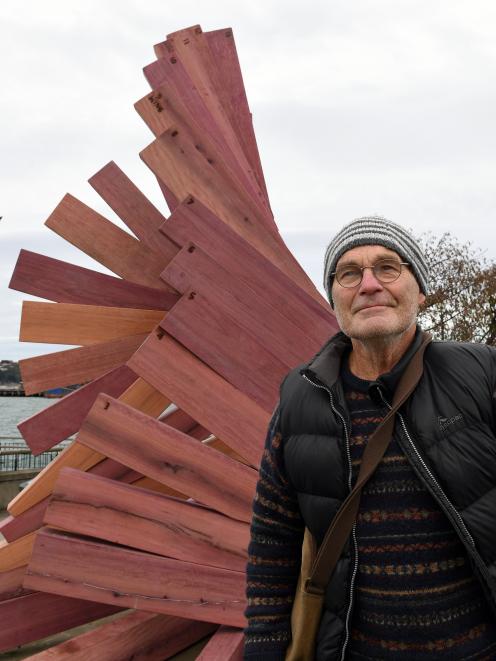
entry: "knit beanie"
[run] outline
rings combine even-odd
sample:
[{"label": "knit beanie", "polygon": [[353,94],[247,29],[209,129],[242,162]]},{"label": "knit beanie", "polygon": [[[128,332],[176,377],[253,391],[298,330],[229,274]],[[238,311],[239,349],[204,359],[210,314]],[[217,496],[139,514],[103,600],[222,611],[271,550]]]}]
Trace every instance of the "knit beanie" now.
[{"label": "knit beanie", "polygon": [[401,226],[381,216],[366,216],[354,220],[343,227],[332,240],[326,250],[324,261],[324,285],[331,305],[333,305],[331,293],[333,278],[330,274],[334,272],[338,261],[345,252],[355,247],[363,245],[380,245],[395,251],[404,261],[408,262],[423,294],[427,294],[429,277],[428,265],[418,242]]}]

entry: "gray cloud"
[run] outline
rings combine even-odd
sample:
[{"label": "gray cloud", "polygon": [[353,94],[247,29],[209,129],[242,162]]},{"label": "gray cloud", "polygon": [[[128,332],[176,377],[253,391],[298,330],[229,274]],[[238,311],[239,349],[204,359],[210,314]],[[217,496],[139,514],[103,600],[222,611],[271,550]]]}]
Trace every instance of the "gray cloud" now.
[{"label": "gray cloud", "polygon": [[418,230],[448,231],[485,249],[489,258],[496,259],[496,199],[493,180],[496,140],[494,129],[496,54],[496,5],[489,0],[403,0],[367,0],[301,3],[290,0],[254,0],[249,3],[190,0],[150,0],[144,5],[136,0],[72,3],[55,0],[1,3],[2,37],[0,59],[2,81],[0,147],[0,281],[0,303],[6,315],[0,340],[0,358],[38,349],[15,344],[21,295],[6,290],[18,250],[23,247],[104,270],[41,225],[67,190],[115,221],[115,216],[89,187],[85,180],[113,158],[154,203],[167,213],[155,180],[137,155],[153,138],[131,106],[149,90],[140,69],[153,59],[153,44],[163,40],[168,32],[200,22],[205,30],[233,26],[272,204],[282,236],[320,287],[320,261],[327,239],[346,221],[363,213],[379,212]]}]

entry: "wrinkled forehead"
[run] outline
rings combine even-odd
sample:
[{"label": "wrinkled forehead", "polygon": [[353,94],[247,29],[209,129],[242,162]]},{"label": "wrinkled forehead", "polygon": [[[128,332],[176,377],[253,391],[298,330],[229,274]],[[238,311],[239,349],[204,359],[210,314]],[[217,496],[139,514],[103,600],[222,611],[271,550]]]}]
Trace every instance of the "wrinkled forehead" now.
[{"label": "wrinkled forehead", "polygon": [[395,251],[380,245],[363,245],[347,250],[339,259],[336,266],[338,267],[343,265],[352,264],[357,264],[361,266],[367,264],[372,264],[381,259],[390,259],[392,258],[401,261],[401,256]]}]

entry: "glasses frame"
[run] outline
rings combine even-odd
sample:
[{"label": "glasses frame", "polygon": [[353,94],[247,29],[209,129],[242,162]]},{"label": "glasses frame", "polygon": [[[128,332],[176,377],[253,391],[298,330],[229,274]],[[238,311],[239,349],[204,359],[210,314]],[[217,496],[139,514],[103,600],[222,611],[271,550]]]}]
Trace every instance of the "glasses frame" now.
[{"label": "glasses frame", "polygon": [[[370,268],[373,273],[375,278],[382,284],[389,284],[398,280],[401,275],[403,266],[410,266],[410,263],[404,262],[400,262],[394,259],[389,259],[381,259],[371,266],[365,266],[361,267],[357,265],[349,265],[357,268],[361,272],[359,281],[355,284],[351,285],[343,285],[337,277],[338,270],[336,270],[330,274],[330,275],[335,277],[338,284],[344,288],[349,289],[357,287],[360,285],[363,279],[363,273],[365,269]],[[400,267],[398,275],[392,280],[387,280],[385,281],[378,277],[375,270],[378,264],[384,263],[385,262],[394,262],[395,264],[399,264]]]}]

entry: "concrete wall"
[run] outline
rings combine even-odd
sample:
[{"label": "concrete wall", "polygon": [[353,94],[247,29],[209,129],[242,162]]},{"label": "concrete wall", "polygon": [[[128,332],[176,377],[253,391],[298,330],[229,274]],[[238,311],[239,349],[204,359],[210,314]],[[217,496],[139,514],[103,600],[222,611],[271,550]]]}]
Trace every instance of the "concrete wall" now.
[{"label": "concrete wall", "polygon": [[0,472],[0,509],[6,509],[8,504],[19,492],[21,483],[34,478],[38,473],[40,471],[25,470],[27,471],[4,472]]}]

